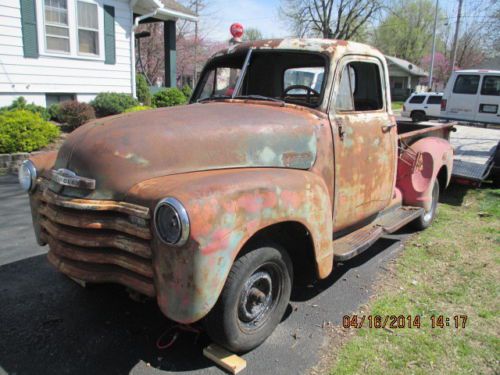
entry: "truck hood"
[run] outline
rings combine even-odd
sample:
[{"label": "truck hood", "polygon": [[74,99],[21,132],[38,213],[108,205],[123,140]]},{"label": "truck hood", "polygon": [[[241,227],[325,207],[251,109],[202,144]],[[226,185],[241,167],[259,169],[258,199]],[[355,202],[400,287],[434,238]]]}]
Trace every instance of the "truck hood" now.
[{"label": "truck hood", "polygon": [[82,177],[96,180],[95,191],[77,191],[71,188],[65,188],[62,194],[97,199],[123,200],[130,188],[138,183],[153,178],[176,174],[218,169],[256,167],[273,167],[303,169],[311,168],[316,158],[317,147],[316,128],[320,123],[318,115],[309,110],[264,104],[255,104],[236,102],[214,102],[203,104],[195,104],[120,115],[94,121],[79,128],[69,135],[59,151],[55,167],[67,169]]}]

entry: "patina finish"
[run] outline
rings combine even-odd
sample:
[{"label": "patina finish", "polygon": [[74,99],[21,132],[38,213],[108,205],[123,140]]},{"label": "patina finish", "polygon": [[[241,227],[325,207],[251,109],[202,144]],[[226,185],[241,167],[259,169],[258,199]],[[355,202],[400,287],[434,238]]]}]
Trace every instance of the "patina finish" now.
[{"label": "patina finish", "polygon": [[[72,277],[94,282],[115,282],[157,299],[160,308],[167,317],[183,324],[198,321],[210,311],[218,299],[234,260],[249,241],[265,229],[284,223],[294,223],[309,244],[316,277],[325,278],[332,272],[335,249],[332,242],[335,235],[393,206],[404,204],[420,207],[428,206],[433,181],[445,173],[447,184],[451,170],[452,151],[445,138],[450,130],[432,128],[399,137],[391,109],[386,65],[383,55],[375,49],[361,44],[342,41],[315,39],[286,39],[244,43],[220,52],[213,57],[248,51],[249,47],[260,50],[309,51],[326,55],[329,62],[322,101],[316,109],[285,103],[246,99],[230,99],[121,115],[96,120],[74,131],[67,139],[59,151],[31,158],[38,171],[37,187],[30,195],[35,231],[40,244],[50,244],[49,261],[62,272]],[[377,61],[384,73],[384,108],[368,113],[337,113],[334,103],[339,87],[338,82],[344,56],[354,56],[360,61]],[[183,204],[189,216],[190,236],[184,246],[168,246],[157,237],[152,216],[157,203],[166,197],[173,197]],[[53,172],[61,169],[71,171],[88,183],[95,181],[93,188],[65,187],[52,178]]]}]

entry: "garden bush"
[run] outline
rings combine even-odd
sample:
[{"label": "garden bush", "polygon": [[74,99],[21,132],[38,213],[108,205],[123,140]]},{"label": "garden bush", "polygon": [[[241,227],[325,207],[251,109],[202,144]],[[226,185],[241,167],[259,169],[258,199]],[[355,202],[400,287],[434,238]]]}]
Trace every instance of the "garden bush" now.
[{"label": "garden bush", "polygon": [[61,102],[60,105],[58,117],[60,122],[65,124],[74,129],[80,126],[86,122],[90,120],[95,118],[95,112],[93,107],[87,103],[79,102],[75,100]]},{"label": "garden bush", "polygon": [[48,107],[49,119],[53,121],[60,122],[61,122],[60,117],[60,103],[55,103]]},{"label": "garden bush", "polygon": [[191,87],[187,84],[183,86],[182,91],[187,100],[189,100],[191,96],[193,91]]},{"label": "garden bush", "polygon": [[137,74],[136,77],[136,87],[137,97],[139,101],[140,102],[146,106],[150,106],[151,104],[151,94],[146,77],[142,74]]},{"label": "garden bush", "polygon": [[122,113],[127,109],[138,105],[139,102],[128,94],[122,93],[112,93],[108,92],[98,94],[94,100],[90,103],[95,110],[96,114],[100,117]]},{"label": "garden bush", "polygon": [[153,99],[153,105],[157,107],[167,107],[185,104],[187,100],[182,91],[177,88],[166,88],[154,94]]},{"label": "garden bush", "polygon": [[127,109],[126,111],[125,109],[125,113],[128,113],[141,111],[148,110],[152,109],[152,107],[143,105],[139,105]]},{"label": "garden bush", "polygon": [[38,113],[34,113],[28,110],[22,109],[13,109],[15,110],[4,111],[0,113],[0,153],[29,152],[35,151],[47,145],[59,136],[59,128],[55,125],[43,119]]},{"label": "garden bush", "polygon": [[35,103],[27,104],[25,97],[20,96],[12,102],[13,103],[9,106],[1,108],[1,112],[24,109],[31,112],[39,114],[44,120],[49,120],[50,116],[48,110],[44,107],[33,104]]}]

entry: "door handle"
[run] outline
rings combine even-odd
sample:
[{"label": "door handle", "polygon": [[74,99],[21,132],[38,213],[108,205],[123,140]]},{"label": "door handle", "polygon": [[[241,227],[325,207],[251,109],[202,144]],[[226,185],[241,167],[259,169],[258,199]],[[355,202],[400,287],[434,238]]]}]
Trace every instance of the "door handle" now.
[{"label": "door handle", "polygon": [[393,128],[397,126],[397,124],[396,123],[392,123],[384,126],[382,126],[382,131],[384,132],[388,132]]}]

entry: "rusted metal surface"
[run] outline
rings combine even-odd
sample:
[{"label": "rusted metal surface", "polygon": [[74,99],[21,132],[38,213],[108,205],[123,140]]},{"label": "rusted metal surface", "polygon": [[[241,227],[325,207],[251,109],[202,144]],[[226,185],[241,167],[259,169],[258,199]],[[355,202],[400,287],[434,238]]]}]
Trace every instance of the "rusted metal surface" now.
[{"label": "rusted metal surface", "polygon": [[249,168],[192,173],[149,180],[137,185],[129,192],[128,199],[136,204],[147,205],[154,204],[164,196],[175,195],[182,203],[190,214],[191,236],[187,244],[181,248],[167,246],[157,239],[153,240],[153,259],[159,306],[168,317],[184,323],[196,321],[205,315],[217,300],[233,261],[244,243],[260,229],[279,222],[290,221],[301,223],[309,232],[314,244],[314,251],[320,277],[327,277],[333,265],[331,241],[332,226],[330,201],[327,188],[321,177],[313,173],[289,169],[257,169]]},{"label": "rusted metal surface", "polygon": [[[69,135],[57,155],[53,153],[32,158],[39,172],[38,186],[30,198],[35,229],[39,243],[50,243],[49,260],[62,272],[72,277],[92,282],[117,282],[149,296],[155,296],[164,314],[177,322],[190,323],[200,319],[215,305],[234,260],[245,244],[259,231],[274,224],[289,222],[297,223],[311,240],[318,278],[325,278],[332,272],[334,251],[332,233],[358,222],[387,207],[401,203],[424,202],[428,194],[428,188],[412,194],[414,176],[402,167],[396,188],[397,145],[398,139],[394,117],[389,108],[389,87],[385,78],[385,108],[371,113],[336,113],[333,105],[337,90],[338,64],[342,56],[355,54],[361,59],[384,59],[380,52],[368,46],[344,41],[291,39],[287,40],[270,40],[238,45],[216,55],[243,52],[251,48],[318,52],[328,56],[330,65],[322,102],[316,110],[292,104],[236,99],[126,114],[96,120],[79,128]],[[190,235],[186,244],[180,247],[168,246],[157,238],[151,218],[157,203],[166,197],[174,197],[183,204],[189,216]],[[416,154],[422,154],[429,146],[437,149],[429,154],[434,162],[429,178],[435,178],[440,166],[450,166],[449,152],[443,139],[421,145],[427,138],[415,142]],[[52,171],[64,168],[89,181],[95,181],[95,188],[64,186],[51,179]],[[412,141],[428,134],[423,132],[404,138]]]},{"label": "rusted metal surface", "polygon": [[69,276],[92,282],[118,282],[146,295],[155,296],[154,288],[151,246],[150,241],[152,237],[149,220],[149,208],[123,202],[102,201],[70,198],[57,195],[48,189],[49,181],[40,181],[37,191],[30,198],[32,205],[36,210],[36,218],[34,222],[38,228],[38,239],[40,243],[48,243],[50,248],[48,256],[50,261],[62,272]]}]

